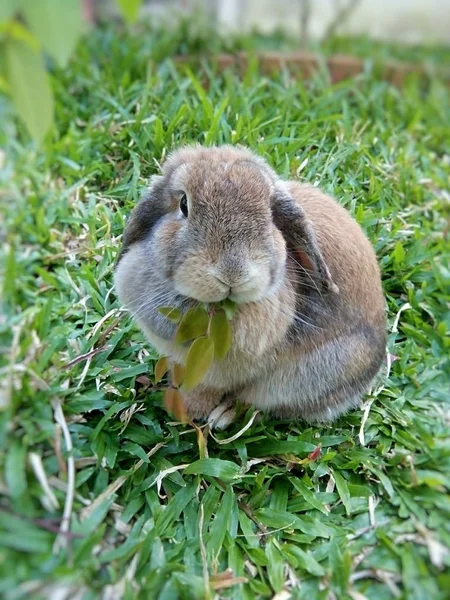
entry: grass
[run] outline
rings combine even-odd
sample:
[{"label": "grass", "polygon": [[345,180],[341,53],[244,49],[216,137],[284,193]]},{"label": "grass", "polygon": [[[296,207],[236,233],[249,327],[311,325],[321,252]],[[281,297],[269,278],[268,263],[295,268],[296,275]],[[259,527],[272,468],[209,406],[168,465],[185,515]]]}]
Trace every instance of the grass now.
[{"label": "grass", "polygon": [[[171,63],[148,64],[148,49],[158,42],[104,30],[84,41],[67,71],[53,73],[58,132],[38,151],[28,144],[3,101],[0,105],[4,167],[1,173],[3,230],[3,308],[0,324],[3,392],[0,419],[0,593],[5,598],[213,598],[285,598],[319,600],[447,599],[450,586],[450,365],[449,130],[450,89],[435,79],[426,87],[412,79],[401,92],[368,75],[332,87],[320,76],[306,85],[290,81],[283,73],[278,79],[262,78],[251,68],[242,83],[232,74],[213,76],[206,90],[192,72],[177,72]],[[354,214],[374,244],[382,267],[389,317],[389,350],[395,361],[363,407],[323,429],[300,422],[255,422],[234,442],[207,441],[192,428],[171,422],[149,384],[156,356],[126,314],[120,313],[112,282],[113,265],[126,218],[163,156],[178,144],[198,140],[204,143],[244,143],[265,157],[280,174],[316,182]],[[69,532],[58,549],[53,547],[67,497],[70,462],[76,469]],[[237,432],[243,422],[216,436],[221,441]],[[64,423],[74,450],[67,454]]]}]

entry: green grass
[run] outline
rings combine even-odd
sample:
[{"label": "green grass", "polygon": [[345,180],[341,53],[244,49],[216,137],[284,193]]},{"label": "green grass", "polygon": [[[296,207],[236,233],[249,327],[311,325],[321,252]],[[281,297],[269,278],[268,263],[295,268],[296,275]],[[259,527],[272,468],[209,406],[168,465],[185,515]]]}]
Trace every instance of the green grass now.
[{"label": "green grass", "polygon": [[[10,116],[6,100],[0,106],[5,164],[1,175],[3,230],[3,309],[0,323],[3,395],[0,434],[0,594],[6,598],[49,598],[63,587],[78,598],[181,598],[228,597],[236,599],[269,598],[286,588],[294,599],[329,600],[447,599],[450,586],[450,250],[449,246],[450,96],[448,87],[433,79],[427,87],[413,80],[401,91],[367,75],[332,87],[321,76],[306,85],[290,81],[283,73],[278,79],[261,78],[252,68],[241,83],[233,74],[213,78],[205,91],[192,72],[177,72],[169,61],[157,67],[147,59],[158,41],[104,31],[83,42],[67,72],[54,72],[58,131],[42,150],[34,151]],[[244,143],[267,159],[281,175],[302,178],[316,183],[346,206],[364,227],[379,255],[389,314],[389,351],[396,359],[365,406],[323,429],[300,422],[257,422],[232,443],[207,440],[208,461],[201,441],[190,427],[172,423],[161,406],[161,397],[147,388],[156,356],[126,314],[121,314],[112,285],[112,270],[125,220],[163,155],[179,144],[196,140],[206,143]],[[68,453],[51,404],[60,401],[68,425],[75,462],[75,493],[67,548],[52,552],[66,497]],[[228,568],[237,579],[233,586],[208,593],[208,580],[217,587]],[[51,494],[37,480],[33,466],[40,457]],[[222,439],[237,433],[242,422],[216,437]],[[322,450],[317,460],[305,460],[320,443]]]}]

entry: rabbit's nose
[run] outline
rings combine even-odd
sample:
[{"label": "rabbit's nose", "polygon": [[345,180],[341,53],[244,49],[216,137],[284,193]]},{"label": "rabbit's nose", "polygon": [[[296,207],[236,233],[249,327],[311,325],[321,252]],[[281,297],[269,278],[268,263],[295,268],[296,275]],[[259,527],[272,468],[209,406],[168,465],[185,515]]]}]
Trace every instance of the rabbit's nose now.
[{"label": "rabbit's nose", "polygon": [[250,275],[247,263],[244,256],[241,256],[236,253],[230,253],[223,257],[218,264],[215,265],[214,272],[214,276],[220,281],[229,287],[233,287],[241,285],[248,280]]},{"label": "rabbit's nose", "polygon": [[214,274],[215,278],[223,284],[231,288],[237,287],[242,285],[247,282],[250,278],[250,276],[247,269],[240,265],[238,269],[236,265],[226,264],[214,270]]}]

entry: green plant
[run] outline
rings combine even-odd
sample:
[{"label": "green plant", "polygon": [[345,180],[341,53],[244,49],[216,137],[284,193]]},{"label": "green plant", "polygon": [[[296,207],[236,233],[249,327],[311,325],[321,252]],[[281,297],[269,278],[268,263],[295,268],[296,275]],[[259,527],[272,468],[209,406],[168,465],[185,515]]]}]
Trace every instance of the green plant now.
[{"label": "green plant", "polygon": [[227,355],[231,345],[232,332],[230,324],[235,308],[233,301],[226,300],[214,305],[204,307],[198,306],[190,309],[183,315],[178,308],[166,307],[160,307],[160,312],[172,322],[179,324],[175,336],[175,343],[181,345],[190,344],[187,352],[185,365],[169,365],[167,357],[161,357],[155,365],[155,383],[158,383],[170,368],[171,374],[170,380],[171,384],[165,391],[165,404],[167,409],[181,421],[185,421],[186,417],[183,405],[182,391],[190,391],[200,384],[205,378],[215,360],[223,360]]},{"label": "green plant", "polygon": [[[0,91],[6,92],[10,97],[18,114],[35,142],[40,143],[53,124],[54,112],[54,100],[45,58],[50,58],[59,68],[66,68],[69,60],[84,29],[81,12],[81,0],[3,0],[0,6]],[[116,0],[125,17],[130,23],[136,20],[141,0]]]}]

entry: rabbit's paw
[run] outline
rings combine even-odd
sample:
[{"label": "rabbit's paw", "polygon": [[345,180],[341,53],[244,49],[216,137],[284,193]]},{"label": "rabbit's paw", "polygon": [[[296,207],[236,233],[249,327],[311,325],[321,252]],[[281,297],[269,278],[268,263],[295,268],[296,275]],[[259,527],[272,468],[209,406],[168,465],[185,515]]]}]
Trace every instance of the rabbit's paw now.
[{"label": "rabbit's paw", "polygon": [[207,420],[207,422],[211,429],[220,430],[224,430],[235,421],[236,415],[236,410],[232,403],[228,401],[225,401],[218,405],[210,414]]}]

